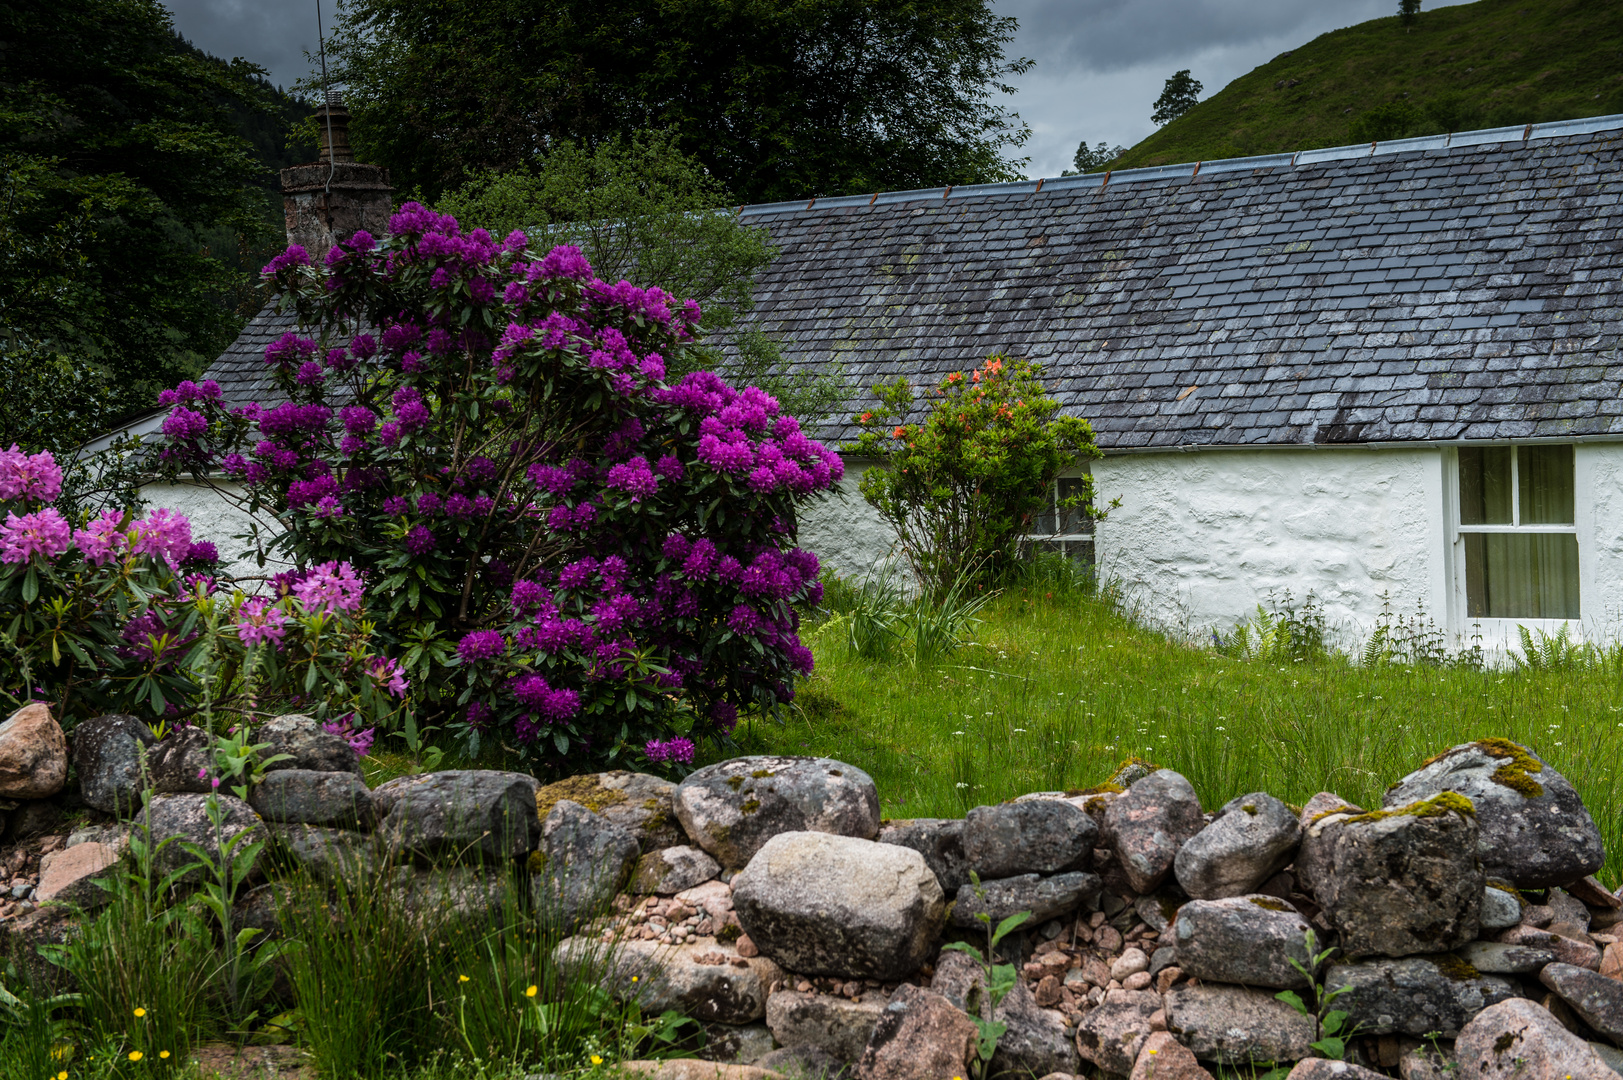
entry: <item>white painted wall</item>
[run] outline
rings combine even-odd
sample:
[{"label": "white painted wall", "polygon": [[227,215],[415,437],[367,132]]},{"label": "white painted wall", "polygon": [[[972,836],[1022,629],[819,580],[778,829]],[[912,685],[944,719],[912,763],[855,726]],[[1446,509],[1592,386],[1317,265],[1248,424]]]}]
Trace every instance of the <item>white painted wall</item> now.
[{"label": "white painted wall", "polygon": [[895,544],[895,534],[857,490],[861,476],[868,464],[847,459],[844,477],[835,490],[813,502],[799,514],[799,545],[816,553],[823,564],[844,576],[860,578],[881,567],[894,555],[896,568],[905,569],[906,564]]},{"label": "white painted wall", "polygon": [[1575,473],[1580,561],[1580,600],[1585,638],[1600,641],[1623,641],[1623,444],[1585,443],[1575,447]]},{"label": "white painted wall", "polygon": [[[1411,613],[1419,601],[1442,624],[1448,617],[1450,579],[1444,557],[1443,451],[1437,448],[1389,449],[1294,448],[1111,455],[1091,464],[1101,501],[1119,498],[1123,504],[1096,528],[1100,574],[1119,580],[1145,619],[1175,631],[1201,635],[1213,627],[1226,630],[1274,593],[1281,599],[1287,588],[1298,600],[1310,592],[1324,605],[1328,622],[1351,646],[1373,626],[1386,592],[1398,612]],[[854,489],[862,466],[851,464],[844,483],[850,498],[824,501],[801,517],[801,542],[842,573],[860,573],[884,560],[894,536]],[[1623,556],[1623,506],[1620,502],[1615,542]]]},{"label": "white painted wall", "polygon": [[1448,618],[1449,582],[1444,560],[1443,450],[1425,447],[1410,449],[1291,448],[1110,455],[1091,466],[1102,503],[1119,498],[1122,504],[1096,527],[1100,574],[1119,581],[1147,620],[1190,634],[1228,628],[1259,605],[1288,591],[1299,601],[1312,592],[1341,641],[1351,646],[1373,626],[1387,593],[1395,610],[1409,614],[1419,601],[1441,624]]},{"label": "white painted wall", "polygon": [[[169,508],[185,514],[191,523],[193,541],[213,541],[220,552],[222,572],[234,576],[256,576],[276,573],[288,568],[288,563],[270,559],[262,569],[254,559],[237,558],[248,545],[246,541],[233,539],[236,534],[247,533],[253,520],[244,510],[207,485],[192,483],[163,484],[154,483],[142,486],[142,494],[151,508]],[[278,531],[269,513],[262,510],[257,518],[261,536],[267,539]],[[242,491],[241,484],[222,482],[218,486],[234,493]]]}]

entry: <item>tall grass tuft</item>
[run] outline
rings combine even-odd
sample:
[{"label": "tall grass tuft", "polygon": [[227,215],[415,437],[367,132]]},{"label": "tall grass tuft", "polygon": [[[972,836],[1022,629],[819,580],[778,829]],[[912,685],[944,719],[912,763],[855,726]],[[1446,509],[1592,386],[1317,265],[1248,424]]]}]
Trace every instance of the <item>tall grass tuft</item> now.
[{"label": "tall grass tuft", "polygon": [[163,875],[159,870],[161,850],[173,841],[153,845],[148,828],[139,826],[130,840],[132,865],[100,881],[112,900],[101,912],[87,919],[79,936],[52,952],[50,957],[70,971],[77,981],[84,1026],[99,1044],[116,1047],[135,1064],[145,1062],[148,1073],[177,1069],[217,1019],[211,996],[219,965],[210,927],[188,905],[171,902],[176,882],[191,864]]},{"label": "tall grass tuft", "polygon": [[453,1054],[473,1072],[511,1067],[551,1073],[575,1072],[595,1052],[606,1058],[624,1037],[627,1015],[604,991],[601,964],[561,970],[551,956],[564,928],[530,904],[528,868],[517,863],[507,867],[415,869],[408,865],[386,865],[328,883],[301,872],[293,875],[290,899],[283,908],[284,954],[302,1018],[304,1037],[321,1075],[380,1080]]}]

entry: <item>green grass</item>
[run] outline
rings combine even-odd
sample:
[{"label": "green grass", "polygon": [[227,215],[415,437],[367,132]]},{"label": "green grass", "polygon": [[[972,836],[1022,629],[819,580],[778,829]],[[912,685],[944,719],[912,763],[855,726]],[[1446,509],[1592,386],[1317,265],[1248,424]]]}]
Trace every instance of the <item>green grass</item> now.
[{"label": "green grass", "polygon": [[1116,169],[1301,150],[1359,142],[1623,112],[1623,6],[1609,0],[1481,0],[1472,4],[1423,11],[1411,31],[1401,26],[1395,15],[1327,33],[1253,70],[1138,144],[1111,165]]},{"label": "green grass", "polygon": [[935,667],[854,658],[839,633],[811,633],[818,666],[782,725],[757,717],[738,731],[747,751],[827,755],[863,768],[876,779],[886,818],[961,816],[968,808],[1039,790],[1069,790],[1098,785],[1128,756],[1144,757],[1188,776],[1209,809],[1241,794],[1262,790],[1299,805],[1323,789],[1366,807],[1378,806],[1383,789],[1450,745],[1492,736],[1505,736],[1531,747],[1575,784],[1613,853],[1623,841],[1623,812],[1616,769],[1623,744],[1623,679],[1599,666],[1560,674],[1389,666],[1360,667],[1339,658],[1293,663],[1244,662],[1180,644],[1132,625],[1104,601],[1081,595],[1049,600],[1040,589],[1008,592],[985,609],[973,643]]}]

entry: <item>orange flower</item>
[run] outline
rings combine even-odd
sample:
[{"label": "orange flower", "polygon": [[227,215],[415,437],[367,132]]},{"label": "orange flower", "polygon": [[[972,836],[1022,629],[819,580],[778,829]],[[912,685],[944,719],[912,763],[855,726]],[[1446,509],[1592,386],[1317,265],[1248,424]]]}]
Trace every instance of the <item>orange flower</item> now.
[{"label": "orange flower", "polygon": [[898,426],[894,429],[892,437],[895,438],[901,438],[905,432],[905,426]]}]

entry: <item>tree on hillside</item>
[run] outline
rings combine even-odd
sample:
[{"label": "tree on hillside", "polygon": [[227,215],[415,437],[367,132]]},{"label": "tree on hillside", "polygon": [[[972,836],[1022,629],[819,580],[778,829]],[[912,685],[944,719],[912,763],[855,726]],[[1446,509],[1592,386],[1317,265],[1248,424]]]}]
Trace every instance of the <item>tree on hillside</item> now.
[{"label": "tree on hillside", "polygon": [[1102,168],[1126,152],[1127,148],[1119,145],[1112,147],[1105,142],[1101,141],[1091,148],[1085,139],[1080,144],[1073,158],[1076,173],[1084,173]]},{"label": "tree on hillside", "polygon": [[234,336],[241,323],[225,301],[236,281],[230,268],[206,246],[209,235],[256,237],[267,229],[262,196],[250,190],[261,169],[233,120],[232,107],[252,111],[266,106],[250,80],[260,72],[251,65],[203,57],[176,41],[168,14],[156,0],[56,0],[0,5],[0,360],[0,379],[36,394],[25,409],[11,401],[0,414],[0,446],[15,441],[57,448],[151,406],[157,390],[194,373]]},{"label": "tree on hillside", "polygon": [[777,397],[785,411],[812,426],[831,415],[846,399],[846,382],[836,365],[815,373],[796,372],[784,363],[777,343],[739,323],[753,306],[753,280],[777,254],[765,229],[744,225],[732,212],[716,212],[729,198],[696,159],[682,153],[673,132],[652,132],[608,140],[592,149],[563,141],[525,167],[510,171],[484,170],[436,202],[435,209],[501,237],[521,228],[538,248],[564,244],[578,246],[599,275],[609,281],[628,280],[642,288],[658,284],[701,305],[703,341],[666,360],[671,378],[696,368],[721,369],[737,383],[758,386]]},{"label": "tree on hillside", "polygon": [[1421,6],[1421,0],[1399,0],[1399,17],[1403,26],[1410,27],[1415,23]]},{"label": "tree on hillside", "polygon": [[1190,69],[1182,69],[1166,80],[1163,91],[1154,104],[1152,121],[1158,125],[1164,125],[1186,113],[1197,104],[1204,85],[1191,77]]},{"label": "tree on hillside", "polygon": [[735,201],[745,202],[1017,178],[1022,161],[1007,161],[1005,152],[1024,143],[1030,130],[997,100],[1008,75],[1028,70],[1030,61],[1005,59],[1017,22],[994,14],[990,0],[755,0],[627,0],[610,6],[589,0],[353,0],[345,6],[326,49],[331,78],[346,86],[354,142],[361,157],[389,167],[398,186],[435,198],[481,168],[517,169],[551,144],[570,139],[588,146],[638,130],[671,130]]}]

